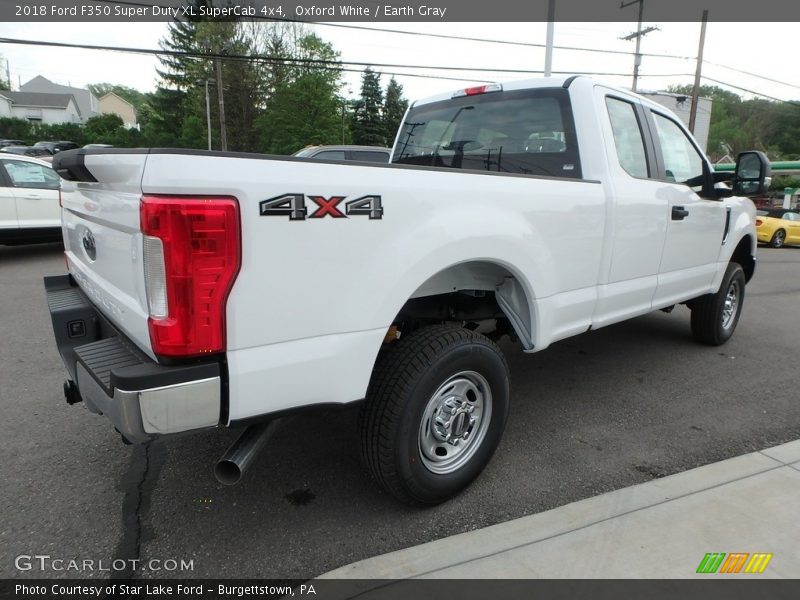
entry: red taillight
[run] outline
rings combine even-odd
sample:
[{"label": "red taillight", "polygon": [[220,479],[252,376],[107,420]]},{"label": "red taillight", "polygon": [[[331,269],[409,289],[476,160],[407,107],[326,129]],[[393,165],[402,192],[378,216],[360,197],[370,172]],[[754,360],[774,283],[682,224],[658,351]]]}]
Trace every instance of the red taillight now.
[{"label": "red taillight", "polygon": [[[165,356],[194,356],[225,351],[225,317],[226,301],[240,267],[240,231],[238,202],[233,198],[190,198],[147,195],[142,198],[140,211],[141,229],[145,237],[145,263],[148,263],[147,248],[156,248],[146,268],[148,276],[149,329],[153,353]],[[157,302],[150,299],[161,294]],[[152,275],[157,281],[149,280]]]},{"label": "red taillight", "polygon": [[756,227],[760,227],[763,223],[763,220],[759,219],[756,219],[755,223]]}]

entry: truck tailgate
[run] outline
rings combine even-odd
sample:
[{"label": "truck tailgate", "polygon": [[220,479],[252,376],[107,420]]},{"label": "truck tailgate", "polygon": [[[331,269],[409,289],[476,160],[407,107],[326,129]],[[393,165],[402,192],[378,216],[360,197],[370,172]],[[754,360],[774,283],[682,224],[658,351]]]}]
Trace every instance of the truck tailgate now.
[{"label": "truck tailgate", "polygon": [[128,151],[124,153],[87,154],[81,157],[91,176],[82,178],[96,181],[65,182],[62,187],[62,222],[66,256],[70,272],[84,292],[114,325],[128,336],[142,350],[153,358],[148,329],[148,312],[145,286],[140,221],[141,182],[147,157],[145,152]]}]

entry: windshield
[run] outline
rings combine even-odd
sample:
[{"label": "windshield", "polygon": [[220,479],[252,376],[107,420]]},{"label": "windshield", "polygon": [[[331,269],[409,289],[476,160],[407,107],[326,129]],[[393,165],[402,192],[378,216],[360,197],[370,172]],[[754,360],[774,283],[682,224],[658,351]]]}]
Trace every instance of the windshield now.
[{"label": "windshield", "polygon": [[567,91],[559,88],[494,93],[465,97],[424,105],[410,110],[401,128],[392,162],[395,163],[561,177],[580,178],[581,172],[576,139]]}]

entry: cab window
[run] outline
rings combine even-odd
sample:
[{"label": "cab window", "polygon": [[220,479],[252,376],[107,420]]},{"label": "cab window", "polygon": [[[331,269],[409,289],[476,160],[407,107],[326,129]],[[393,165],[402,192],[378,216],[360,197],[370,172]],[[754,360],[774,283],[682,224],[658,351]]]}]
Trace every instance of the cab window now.
[{"label": "cab window", "polygon": [[647,178],[649,174],[643,136],[635,110],[634,105],[626,101],[611,97],[606,97],[606,104],[612,129],[618,160],[623,169],[633,177],[642,178]]},{"label": "cab window", "polygon": [[56,189],[60,188],[60,179],[53,169],[32,162],[12,160],[3,160],[2,163],[6,171],[13,186],[19,188]]},{"label": "cab window", "polygon": [[581,167],[577,141],[568,90],[560,88],[541,88],[543,89],[496,92],[465,96],[418,106],[411,109],[401,127],[392,159],[393,163],[456,169],[475,170],[543,176],[581,178]]},{"label": "cab window", "polygon": [[678,183],[685,183],[690,180],[701,177],[703,173],[703,159],[691,140],[681,127],[671,119],[653,111],[652,113],[656,128],[656,135],[662,151],[666,180]]}]

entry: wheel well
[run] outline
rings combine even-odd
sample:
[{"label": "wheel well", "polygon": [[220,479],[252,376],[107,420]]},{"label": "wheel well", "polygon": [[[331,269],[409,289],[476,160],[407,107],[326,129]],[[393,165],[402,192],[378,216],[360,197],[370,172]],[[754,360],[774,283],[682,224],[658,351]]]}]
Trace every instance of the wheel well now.
[{"label": "wheel well", "polygon": [[451,266],[434,275],[420,285],[399,311],[393,322],[401,331],[412,330],[424,325],[447,322],[459,322],[471,329],[479,329],[493,338],[507,334],[518,337],[526,348],[532,347],[531,305],[526,292],[514,274],[504,266],[484,261],[472,261]]},{"label": "wheel well", "polygon": [[755,259],[752,252],[752,238],[748,235],[741,239],[733,253],[731,261],[740,264],[744,271],[746,282],[749,282],[754,273],[755,265]]}]

